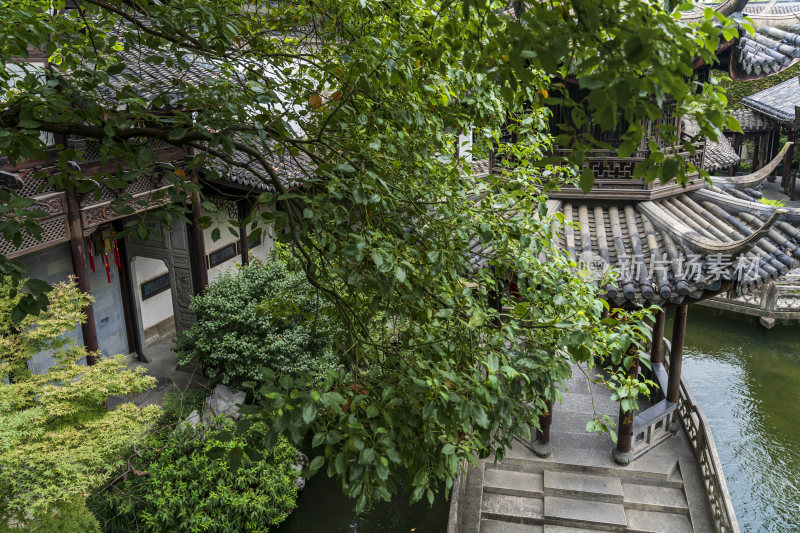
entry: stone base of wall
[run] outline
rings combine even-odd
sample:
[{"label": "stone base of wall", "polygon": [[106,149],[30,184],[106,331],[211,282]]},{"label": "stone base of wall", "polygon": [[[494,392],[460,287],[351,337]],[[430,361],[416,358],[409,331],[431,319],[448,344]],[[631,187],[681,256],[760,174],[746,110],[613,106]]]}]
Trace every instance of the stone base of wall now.
[{"label": "stone base of wall", "polygon": [[171,337],[176,331],[175,325],[174,316],[170,316],[170,317],[146,329],[144,333],[145,342],[148,346],[154,343]]}]

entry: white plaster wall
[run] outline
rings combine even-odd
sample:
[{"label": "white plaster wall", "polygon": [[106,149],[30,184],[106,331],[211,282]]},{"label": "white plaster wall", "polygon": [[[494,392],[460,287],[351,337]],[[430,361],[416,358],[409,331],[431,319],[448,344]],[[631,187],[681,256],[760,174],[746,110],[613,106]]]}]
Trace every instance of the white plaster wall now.
[{"label": "white plaster wall", "polygon": [[[103,266],[98,257],[95,258],[95,273],[89,268],[87,255],[87,265],[91,292],[95,300],[93,306],[99,347],[103,356],[128,353],[128,343],[124,319],[118,270],[111,255],[110,284]],[[20,257],[25,268],[27,277],[41,279],[51,283],[66,281],[73,272],[70,246],[67,242]],[[35,373],[43,373],[54,364],[51,351],[43,351],[34,355],[28,363],[30,370]],[[75,328],[65,333],[79,344],[84,343],[80,325],[76,323]]]},{"label": "white plaster wall", "polygon": [[[237,226],[233,225],[229,222],[230,218],[227,210],[221,210],[216,213],[213,221],[211,225],[204,229],[204,239],[206,256],[231,243],[238,242],[238,232],[235,236],[230,230],[238,231]],[[237,254],[234,257],[208,270],[208,280],[210,282],[217,278],[222,272],[240,262]],[[219,229],[220,237],[216,242],[212,238],[212,234],[215,229]]]},{"label": "white plaster wall", "polygon": [[[204,241],[206,254],[208,255],[232,243],[238,243],[238,225],[232,225],[227,211],[218,211],[213,221],[209,228],[204,228]],[[274,239],[272,225],[268,225],[259,217],[257,227],[262,229],[260,245],[249,250],[251,256],[265,261],[273,247]],[[208,270],[209,283],[217,278],[221,273],[230,268],[241,264],[241,255],[237,252],[236,256]],[[216,242],[211,238],[215,229],[219,229],[220,237]],[[249,233],[252,232],[250,223],[247,227]],[[235,234],[229,230],[234,229]]]},{"label": "white plaster wall", "polygon": [[[266,260],[273,248],[275,239],[274,236],[274,225],[265,223],[263,219],[259,218],[257,227],[261,229],[261,245],[250,250],[250,255],[263,261]],[[271,207],[270,209],[263,208],[260,212],[275,211]],[[248,225],[248,231],[250,231],[250,225]]]},{"label": "white plaster wall", "polygon": [[167,265],[161,260],[136,256],[133,260],[134,288],[136,300],[140,301],[143,326],[145,330],[173,316],[172,289],[164,291],[146,300],[142,300],[141,289],[141,284],[168,272]]}]

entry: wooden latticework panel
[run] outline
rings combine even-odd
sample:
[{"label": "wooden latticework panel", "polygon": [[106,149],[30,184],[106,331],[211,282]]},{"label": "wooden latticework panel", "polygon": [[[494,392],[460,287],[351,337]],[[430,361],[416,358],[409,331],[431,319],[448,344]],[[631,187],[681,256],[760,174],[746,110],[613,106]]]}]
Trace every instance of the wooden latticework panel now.
[{"label": "wooden latticework panel", "polygon": [[65,216],[59,216],[40,222],[43,232],[40,240],[22,230],[22,242],[20,246],[16,247],[10,242],[4,239],[0,238],[0,253],[10,258],[18,256],[62,242],[69,240],[69,233],[66,218]]}]

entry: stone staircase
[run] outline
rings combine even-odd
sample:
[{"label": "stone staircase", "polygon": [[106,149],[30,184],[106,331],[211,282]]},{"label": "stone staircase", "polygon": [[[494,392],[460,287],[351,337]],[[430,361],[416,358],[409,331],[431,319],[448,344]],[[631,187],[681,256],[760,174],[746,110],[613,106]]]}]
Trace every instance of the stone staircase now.
[{"label": "stone staircase", "polygon": [[479,504],[480,514],[476,519],[478,533],[570,533],[604,531],[613,531],[637,533],[688,533],[703,531],[694,529],[677,458],[669,466],[648,471],[609,472],[606,468],[553,463],[543,466],[541,462],[518,460],[506,463],[485,462],[470,474],[469,485],[482,487]]}]

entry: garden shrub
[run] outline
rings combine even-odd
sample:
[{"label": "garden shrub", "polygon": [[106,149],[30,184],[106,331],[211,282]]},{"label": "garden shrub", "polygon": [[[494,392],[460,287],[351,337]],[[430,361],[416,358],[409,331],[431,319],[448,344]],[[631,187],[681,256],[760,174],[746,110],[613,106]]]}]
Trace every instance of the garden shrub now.
[{"label": "garden shrub", "polygon": [[266,367],[278,372],[295,373],[306,371],[318,373],[334,367],[334,359],[331,347],[331,321],[326,318],[326,309],[301,273],[290,271],[284,262],[276,259],[267,263],[256,261],[247,266],[225,272],[192,301],[190,308],[197,318],[196,323],[176,341],[175,348],[182,365],[197,359],[211,378],[218,378],[226,385],[237,387],[246,381],[257,380],[261,377],[260,367]]},{"label": "garden shrub", "polygon": [[[101,531],[99,523],[93,514],[86,506],[83,501],[77,500],[74,502],[61,504],[55,507],[50,514],[44,516],[30,523],[26,524],[24,531],[31,533],[100,533]],[[22,531],[11,529],[10,532]]]},{"label": "garden shrub", "polygon": [[296,505],[297,490],[296,449],[282,438],[270,452],[260,452],[252,458],[245,454],[237,471],[232,470],[224,454],[214,453],[221,449],[228,449],[261,440],[265,432],[263,423],[256,423],[249,428],[246,435],[225,439],[221,438],[220,430],[201,426],[173,431],[163,431],[153,435],[138,449],[141,457],[135,461],[135,468],[146,475],[133,476],[90,498],[89,503],[106,532],[150,532],[154,533],[193,532],[265,532],[285,519]]}]

